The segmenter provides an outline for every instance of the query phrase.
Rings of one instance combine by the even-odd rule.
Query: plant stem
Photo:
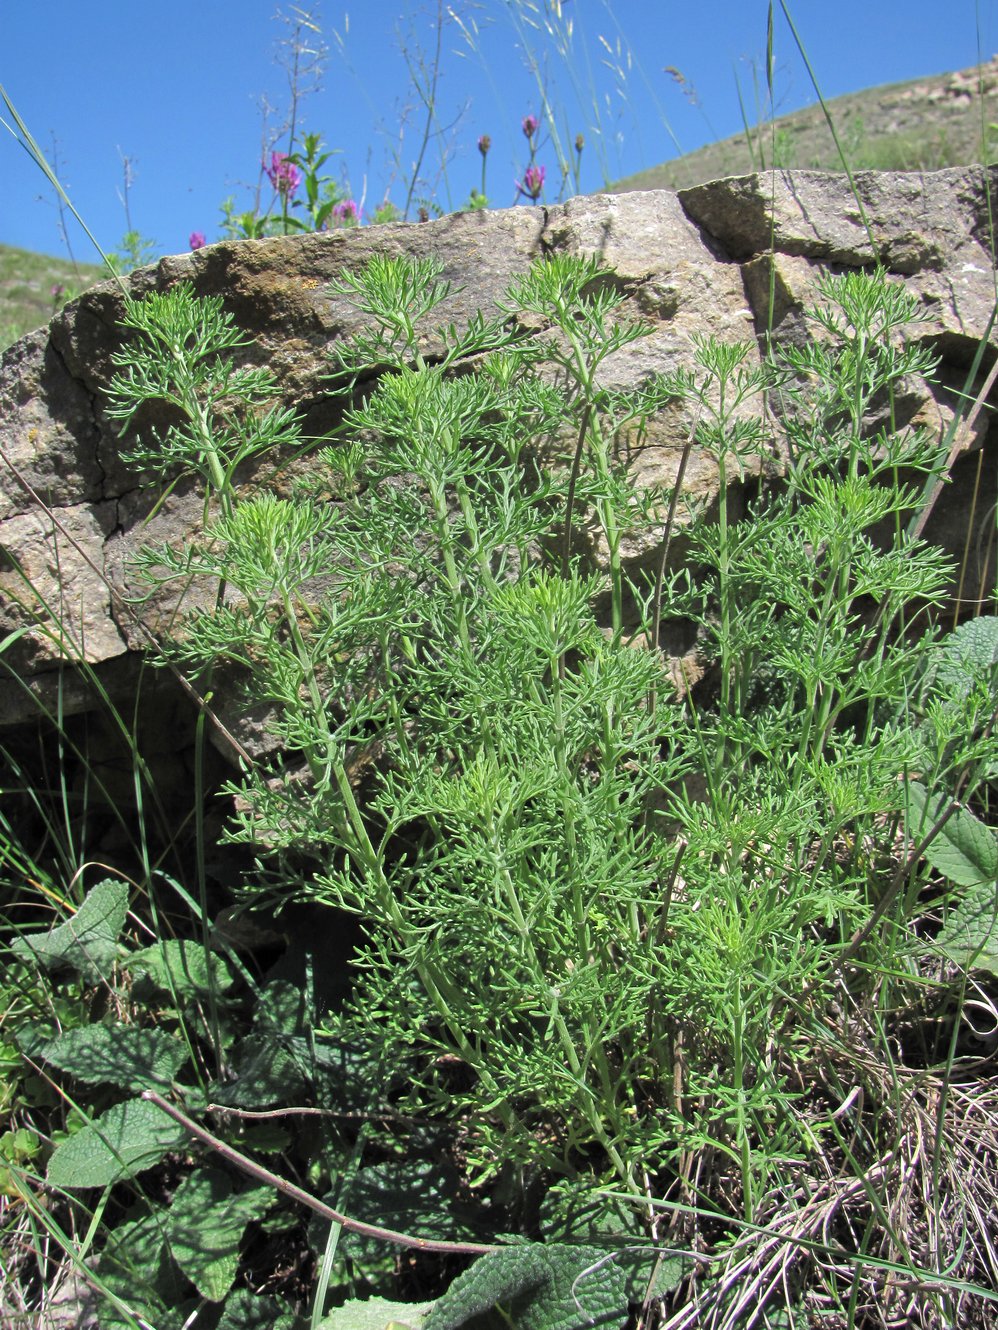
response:
[[[455,1243],[417,1237],[351,1218],[335,1210],[297,1186],[253,1161],[221,1140],[155,1091],[145,1089],[141,1098],[152,1103],[179,1124],[191,1135],[247,1175],[273,1188],[328,1220],[360,1235],[412,1249],[457,1254],[483,1255],[500,1249],[495,1245],[459,1242]]]

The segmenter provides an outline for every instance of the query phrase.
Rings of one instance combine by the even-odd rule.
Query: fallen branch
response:
[[[197,1123],[180,1109],[152,1090],[145,1090],[141,1097],[154,1104],[183,1127],[190,1134],[248,1175],[302,1204],[321,1216],[351,1232],[412,1249],[458,1254],[482,1255],[498,1250],[498,1246],[465,1242],[450,1242],[417,1237],[347,1217],[305,1191],[261,1166],[222,1141]]]

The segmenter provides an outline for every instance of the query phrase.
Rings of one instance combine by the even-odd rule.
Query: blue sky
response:
[[[741,129],[738,87],[751,114],[764,92],[767,0],[358,0],[300,1],[319,19],[328,54],[320,88],[302,99],[299,124],[339,151],[326,166],[368,213],[386,196],[403,206],[425,120],[410,74],[432,62],[438,4],[446,18],[442,34],[436,129],[424,159],[424,187],[445,208],[459,206],[481,182],[480,134],[491,135],[486,192],[494,206],[510,205],[527,161],[521,119],[541,112],[541,85],[558,111],[557,127],[566,145],[584,134],[581,186],[586,191]],[[168,5],[161,0],[0,0],[0,83],[41,146],[54,157],[70,196],[102,244],[113,249],[126,229],[124,158],[131,178],[127,194],[132,225],[163,254],[185,250],[192,230],[219,238],[222,200],[233,195],[239,211],[251,205],[265,139],[280,127],[288,108],[288,78],[278,63],[297,8],[284,0],[206,0]],[[786,0],[825,96],[969,66],[998,52],[997,0]],[[0,127],[0,244],[65,254],[54,194],[15,140]],[[787,112],[815,100],[809,78],[778,3],[774,53],[777,111]],[[547,167],[546,200],[558,196],[556,154],[547,129],[541,133],[536,162]],[[96,256],[72,221],[69,241],[79,260]]]

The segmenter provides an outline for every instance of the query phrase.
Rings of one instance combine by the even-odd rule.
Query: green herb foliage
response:
[[[108,403],[144,476],[163,486],[188,472],[205,487],[205,528],[185,549],[146,549],[138,564],[149,585],[198,591],[162,653],[193,679],[237,688],[246,707],[267,707],[278,748],[225,788],[233,811],[223,836],[253,856],[240,901],[275,916],[292,902],[356,922],[355,945],[337,997],[320,1020],[307,987],[253,982],[254,1026],[238,1041],[235,973],[193,942],[125,943],[125,889],[103,882],[66,923],[15,942],[18,961],[119,986],[118,973],[171,992],[185,1018],[167,1032],[101,1024],[34,1039],[41,1064],[111,1093],[111,1105],[49,1155],[50,1184],[105,1188],[156,1164],[178,1143],[172,1124],[136,1091],[169,1087],[187,1104],[261,1110],[289,1096],[346,1104],[366,1120],[360,1131],[316,1130],[313,1178],[344,1209],[425,1238],[513,1228],[551,1236],[484,1255],[431,1310],[426,1325],[621,1326],[643,1296],[646,1314],[690,1280],[710,1325],[739,1325],[750,1288],[811,1285],[854,1312],[860,1286],[811,1262],[846,1245],[908,1276],[986,1269],[885,1214],[875,1186],[857,1183],[900,1148],[889,1123],[923,1119],[868,1057],[927,990],[955,1002],[969,972],[994,972],[995,838],[985,819],[998,756],[993,730],[995,643],[988,619],[943,637],[935,614],[952,587],[947,557],[911,533],[946,452],[929,435],[897,424],[893,397],[906,377],[933,373],[914,300],[878,271],[822,279],[806,345],[765,362],[754,346],[697,339],[692,369],[624,392],[605,387],[607,362],[650,330],[627,316],[627,285],[595,258],[553,255],[514,280],[498,310],[457,329],[440,316],[451,289],[437,264],[376,257],[338,286],[366,316],[365,330],[331,348],[329,390],[342,400],[342,425],[291,494],[252,484],[248,471],[308,449],[268,372],[233,365],[245,345],[223,307],[182,287],[130,304]],[[167,1216],[151,1195],[113,1232],[117,1251],[149,1247],[163,1267],[141,1306],[167,1308],[167,1273],[235,1313],[240,1245],[254,1215],[278,1232],[288,1213],[208,1162],[186,1171]],[[720,487],[715,512],[685,512],[692,563],[652,579],[625,560],[626,536],[663,534],[671,495],[635,490],[621,448],[665,408],[687,413],[694,445],[715,460]],[[324,1241],[338,1296],[398,1291],[370,1243],[332,1227]],[[907,1204],[939,1226],[934,1191],[960,1151],[944,1113]],[[696,628],[703,683],[678,687],[658,644],[661,619],[686,619]],[[240,1149],[264,1156],[288,1144],[284,1123],[246,1126]],[[727,1274],[683,1260],[692,1239],[726,1253]],[[665,1195],[683,1221],[667,1243],[655,1207]],[[172,423],[160,433],[144,424],[147,405],[167,403]],[[845,1117],[857,1093],[875,1106],[869,1119]],[[368,1309],[389,1319],[416,1305],[384,1301]],[[634,1249],[647,1253],[640,1293]]]

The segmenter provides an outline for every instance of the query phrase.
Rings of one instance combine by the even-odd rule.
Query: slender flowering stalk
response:
[[[543,165],[539,166],[528,166],[524,174],[523,182],[515,181],[518,197],[521,193],[534,201],[538,199],[543,189],[546,173],[546,169]]]
[[[360,223],[359,207],[353,199],[336,204],[331,211],[334,225],[343,227],[356,226]]]
[[[288,201],[293,198],[301,181],[301,171],[288,159],[288,154],[274,150],[271,154],[271,165],[264,168],[273,188],[280,194],[283,200]]]
[[[529,158],[524,172],[523,181],[515,181],[517,199],[522,193],[534,201],[539,197],[544,183],[545,169],[536,165],[537,143],[536,138],[539,128],[539,119],[531,114],[524,118],[521,126],[529,147]]]
[[[487,169],[487,160],[491,145],[491,139],[488,134],[484,134],[479,138],[477,146],[482,159],[481,193],[482,199],[487,199],[486,177]]]

